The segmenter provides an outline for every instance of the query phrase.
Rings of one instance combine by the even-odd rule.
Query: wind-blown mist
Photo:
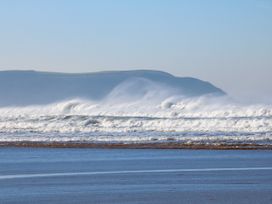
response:
[[[271,144],[272,136],[272,106],[268,105],[247,105],[239,104],[234,102],[226,96],[215,96],[212,94],[206,94],[199,96],[188,96],[182,93],[181,91],[162,83],[148,79],[139,77],[126,80],[114,87],[103,99],[95,100],[89,100],[78,98],[53,103],[45,105],[32,105],[21,107],[4,107],[0,108],[0,141],[43,141],[48,142],[52,141],[101,142],[162,142],[177,141],[189,144],[193,143],[218,144],[238,144],[242,143],[251,144]]]

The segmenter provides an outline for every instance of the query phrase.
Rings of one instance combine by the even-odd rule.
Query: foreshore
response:
[[[271,151],[241,150],[205,150],[163,149],[132,149],[86,148],[36,148],[6,147],[0,149],[0,203],[11,204],[27,204],[31,203],[48,204],[104,203],[113,204],[174,204],[178,203],[205,204],[227,204],[231,203],[244,204],[262,204],[271,203],[272,195],[272,156]]]
[[[272,150],[272,144],[267,144],[263,145],[257,144],[204,144],[198,143],[192,144],[175,142],[151,143],[124,143],[120,142],[116,143],[96,142],[74,142],[76,141],[68,142],[43,142],[23,141],[19,141],[13,142],[0,142],[0,147],[25,147],[48,148],[97,148],[120,149],[196,149],[219,150]]]

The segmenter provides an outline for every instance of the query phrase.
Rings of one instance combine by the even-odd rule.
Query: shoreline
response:
[[[187,144],[175,142],[159,143],[121,143],[123,142],[115,143],[108,143],[82,142],[41,142],[23,141],[18,142],[0,142],[0,147],[16,147],[47,148],[89,148],[112,149],[189,149],[202,150],[200,149],[207,150],[272,150],[272,145],[248,144]]]

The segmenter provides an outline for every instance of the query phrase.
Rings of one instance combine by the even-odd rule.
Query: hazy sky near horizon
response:
[[[27,0],[0,0],[0,70],[27,69],[62,72],[86,72],[112,70],[151,69],[166,71],[179,76],[190,76],[209,81],[227,92],[232,96],[243,100],[256,101],[272,101],[272,0],[149,0]]]

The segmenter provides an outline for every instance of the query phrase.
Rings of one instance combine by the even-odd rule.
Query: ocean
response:
[[[0,107],[0,142],[66,142],[89,143],[115,143],[134,144],[139,143],[143,144],[148,143],[179,143],[191,145],[197,144],[228,145],[249,145],[270,146],[272,139],[272,106],[263,104],[243,104],[235,102],[226,97],[215,97],[207,96],[186,98],[181,96],[159,96],[155,94],[149,93],[144,95],[144,97],[136,98],[113,94],[101,101],[95,101],[80,99],[73,99],[45,105],[37,105],[5,107]]]

